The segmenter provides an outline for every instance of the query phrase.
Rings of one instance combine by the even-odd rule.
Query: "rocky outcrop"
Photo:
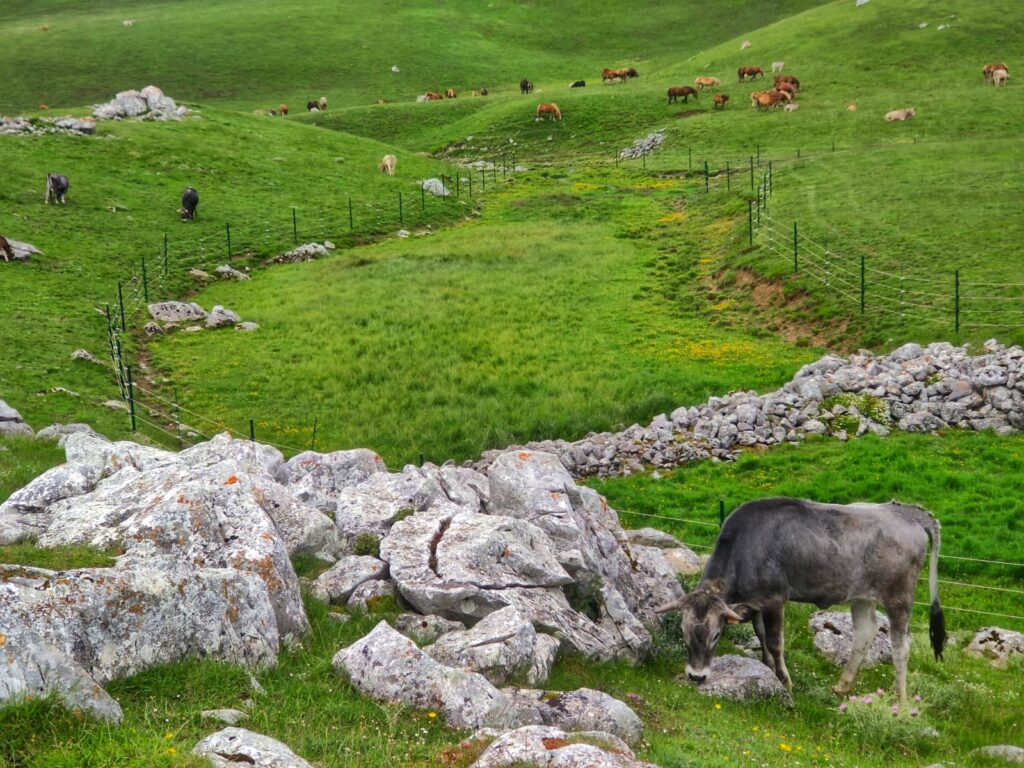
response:
[[[118,120],[128,118],[136,118],[142,120],[176,121],[189,114],[189,110],[183,106],[179,106],[156,86],[148,85],[140,91],[132,90],[119,92],[110,102],[94,106],[92,113],[96,119]]]
[[[31,428],[22,418],[19,412],[2,400],[0,400],[0,436],[26,436],[30,437],[34,434]]]
[[[815,648],[836,665],[843,666],[849,660],[853,643],[853,625],[850,612],[818,611],[809,618],[809,627],[813,634],[813,641]],[[875,616],[876,624],[878,628],[863,663],[863,667],[870,667],[882,663],[892,663],[892,651],[889,636],[889,619],[883,614],[876,611]]]
[[[39,117],[34,118],[16,117],[7,117],[0,115],[0,135],[37,135],[56,134],[79,135],[93,135],[96,130],[96,123],[91,117],[79,118],[67,116],[55,118]]]
[[[268,263],[293,263],[309,261],[329,255],[330,251],[334,249],[333,243],[326,242],[322,244],[313,242],[301,245],[276,257],[270,259]]]
[[[201,740],[193,749],[193,753],[205,758],[216,768],[236,768],[240,765],[248,765],[257,768],[312,768],[311,764],[298,756],[284,744],[274,739],[242,728],[228,727]]]
[[[551,440],[526,444],[522,449],[553,453],[574,477],[628,474],[647,468],[669,468],[708,458],[732,460],[742,448],[763,448],[782,443],[799,441],[808,435],[827,435],[844,441],[867,433],[886,435],[892,430],[921,431],[954,428],[1009,434],[1024,428],[1024,350],[1017,346],[1006,347],[991,339],[981,354],[971,356],[967,346],[957,347],[941,341],[926,347],[909,343],[884,356],[862,351],[845,359],[829,355],[805,366],[784,387],[763,395],[747,390],[712,398],[700,406],[683,407],[655,417],[646,427],[636,424],[619,433],[593,433],[578,441]],[[497,457],[520,447],[516,446],[502,451],[490,451],[469,465],[484,473]]]
[[[315,580],[311,591],[314,596],[326,603],[345,604],[359,586],[369,581],[384,579],[387,574],[387,565],[377,558],[369,556],[351,556],[342,558]]]
[[[1006,667],[1011,658],[1024,656],[1024,633],[1017,632],[996,627],[985,627],[977,632],[964,651],[970,655],[980,658],[988,659],[995,667]]]
[[[322,454],[309,451],[298,454],[277,469],[275,474],[277,481],[286,486],[296,498],[329,515],[334,515],[338,504],[338,498],[344,488],[357,485],[375,474],[387,472],[383,460],[375,453],[366,448]]]
[[[666,135],[664,130],[654,132],[643,138],[636,140],[633,145],[620,151],[619,156],[624,159],[638,159],[659,149],[663,143]]]

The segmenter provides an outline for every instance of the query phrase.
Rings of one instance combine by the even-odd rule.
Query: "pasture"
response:
[[[934,341],[1024,343],[1019,125],[1024,115],[1017,77],[1024,59],[1024,13],[1016,0],[954,5],[918,0],[651,3],[640,14],[593,2],[394,4],[235,0],[9,0],[0,11],[0,114],[79,115],[120,90],[154,83],[197,114],[181,123],[100,122],[96,136],[1,136],[0,234],[31,242],[45,252],[27,264],[0,264],[0,395],[38,429],[54,422],[86,421],[103,434],[169,446],[227,429],[297,451],[370,447],[394,470],[419,460],[463,460],[511,443],[613,430],[737,389],[773,390],[820,354]],[[932,662],[922,613],[915,616],[909,692],[921,695],[918,717],[865,707],[841,712],[829,689],[838,673],[811,645],[807,606],[788,605],[787,653],[797,705],[712,703],[675,679],[685,663],[676,627],[660,627],[654,655],[639,667],[560,658],[548,687],[594,686],[621,698],[637,693],[647,732],[638,754],[662,766],[987,764],[968,753],[985,743],[1024,743],[1022,666],[999,670],[960,651],[975,629],[992,623],[1024,632],[1024,569],[990,562],[1024,563],[1021,438],[984,433],[821,440],[653,474],[591,482],[630,527],[659,526],[705,554],[716,539],[718,506],[781,493],[838,502],[900,500],[924,505],[943,522],[943,554],[940,594],[955,642],[943,663]],[[199,766],[187,751],[210,730],[201,709],[251,705],[249,728],[282,740],[320,766],[469,766],[474,756],[437,717],[372,703],[332,673],[330,656],[397,610],[337,622],[310,597],[311,633],[259,679],[268,694],[253,695],[244,671],[201,661],[160,667],[108,686],[126,713],[121,727],[96,724],[42,700],[0,710],[0,766]],[[152,296],[223,305],[260,324],[259,331],[144,334],[146,289]],[[138,375],[140,432],[130,433],[127,413],[101,405],[120,396],[111,367],[69,361],[80,346],[109,362],[105,306],[114,306],[120,280],[129,306],[125,353]],[[737,67],[778,61],[803,81],[796,112],[752,110],[749,93],[767,86],[736,82]],[[0,500],[64,457],[50,444],[0,438]],[[0,562],[72,567],[108,563],[112,552],[0,547]],[[307,263],[265,266],[264,262],[301,242],[336,242],[332,255]],[[666,91],[717,76],[729,105],[716,111],[710,91],[667,105]],[[250,272],[250,281],[200,284],[186,270],[228,264]],[[750,247],[747,210],[771,163],[773,185]],[[43,206],[44,178],[52,170],[71,178],[67,206]],[[640,159],[620,160],[619,152],[653,131],[664,131],[662,148]],[[459,194],[446,200],[421,194],[420,179],[458,176]],[[1004,89],[983,83],[982,64],[1006,60],[1013,75]],[[183,224],[176,209],[186,184],[200,190],[198,218]],[[891,687],[892,667],[862,672],[856,693]],[[601,68],[630,66],[641,76],[603,86]],[[459,98],[416,104],[417,94],[452,87]],[[557,102],[563,120],[535,120],[540,102]],[[868,267],[867,312],[857,304],[861,259]],[[886,111],[914,106],[914,120],[889,124]],[[800,269],[793,272],[792,222],[800,222]],[[394,178],[377,169],[386,153],[398,159]],[[308,114],[303,105],[325,94],[328,110]],[[314,577],[324,565],[301,559],[299,573]],[[289,103],[287,119],[254,114]],[[518,93],[523,75],[536,84],[532,95]],[[742,627],[725,640],[728,650],[744,639]]]

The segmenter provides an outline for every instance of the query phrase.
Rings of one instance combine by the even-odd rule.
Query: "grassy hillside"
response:
[[[308,99],[327,94],[336,105],[373,103],[380,98],[409,101],[426,90],[453,87],[462,92],[485,85],[497,92],[514,89],[522,77],[561,82],[579,78],[598,79],[602,66],[657,66],[816,4],[816,0],[773,0],[763,3],[658,2],[646,4],[642,13],[625,12],[618,6],[585,0],[489,3],[485,8],[472,0],[447,0],[443,3],[310,0],[178,0],[174,2],[88,2],[36,0],[16,0],[0,9],[0,29],[6,42],[0,68],[6,87],[0,106],[1,111],[33,109],[40,103],[63,108],[108,99],[116,91],[143,86],[159,74],[159,84],[168,94],[186,101],[216,102],[245,110],[285,102],[300,110]],[[134,27],[121,26],[124,19],[136,19]]]

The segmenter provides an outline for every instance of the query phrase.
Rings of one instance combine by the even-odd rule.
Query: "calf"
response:
[[[526,94],[531,93],[534,89],[533,83],[529,80],[527,78],[523,78],[520,82],[520,88],[521,94]]]
[[[993,71],[992,76],[992,82],[994,86],[999,87],[1003,86],[1009,78],[1008,71],[1005,69],[998,69]]]
[[[317,103],[320,111],[326,111],[328,104],[326,96],[321,96]]]
[[[833,691],[840,694],[848,693],[876,632],[875,603],[880,601],[888,614],[897,691],[901,703],[906,701],[906,678],[910,641],[908,626],[918,580],[930,539],[931,555],[928,580],[930,595],[930,638],[935,657],[941,660],[945,639],[944,619],[938,597],[937,563],[940,547],[940,523],[923,508],[899,503],[837,505],[790,498],[769,498],[743,504],[727,519],[697,588],[678,602],[660,607],[655,612],[682,611],[682,630],[688,646],[687,676],[698,683],[707,679],[714,652],[725,625],[751,620],[762,647],[762,660],[790,690],[792,685],[783,655],[783,607],[788,600],[811,603],[822,609],[837,603],[850,603],[854,630],[853,651]]]
[[[380,171],[394,177],[397,163],[397,157],[392,154],[388,154],[383,157],[381,162],[378,167]]]
[[[281,103],[279,106],[278,113],[282,116],[287,116],[288,112],[288,108],[287,104]]]
[[[48,173],[46,181],[45,203],[49,204],[51,200],[55,203],[66,204],[66,195],[69,188],[69,182],[66,176],[54,173]]]
[[[456,91],[452,88],[448,88],[445,92],[445,98],[452,99],[457,97]]]
[[[729,100],[729,96],[724,94],[719,94],[714,96],[714,104],[716,109],[723,109]]]
[[[320,111],[319,106],[319,102],[316,100],[311,100],[307,102],[307,109],[309,112]]]
[[[199,199],[197,191],[191,187],[186,187],[182,194],[180,214],[183,221],[192,220],[196,217],[196,212]]]

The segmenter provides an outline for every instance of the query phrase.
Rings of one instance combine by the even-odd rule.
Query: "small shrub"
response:
[[[595,575],[585,575],[562,588],[571,607],[578,612],[583,614],[595,621],[599,621],[603,605],[603,599],[601,592],[603,584],[601,578]]]
[[[371,533],[361,533],[354,539],[352,549],[354,554],[360,556],[368,556],[379,557],[380,549],[380,541],[378,537]]]
[[[411,507],[404,507],[399,509],[396,513],[394,518],[394,522],[398,522],[407,518],[415,514],[415,509]]]

